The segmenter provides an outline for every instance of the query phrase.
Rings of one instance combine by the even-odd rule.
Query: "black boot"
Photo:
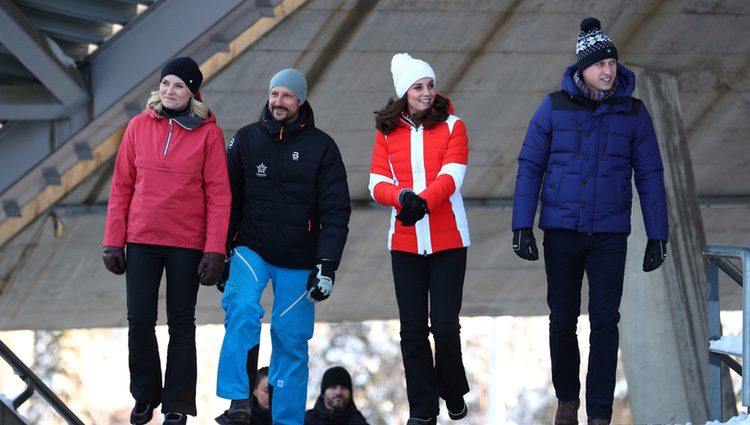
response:
[[[186,425],[187,421],[187,415],[182,413],[166,413],[164,419],[163,425]]]
[[[153,415],[153,411],[160,403],[153,403],[136,401],[135,405],[131,412],[130,417],[130,423],[134,425],[143,425],[148,423],[152,419]]]
[[[460,398],[449,400],[451,401],[446,400],[446,405],[450,419],[455,421],[463,418],[468,414],[468,409],[463,397],[458,397]]]
[[[251,425],[250,419],[251,415],[252,399],[245,399],[243,400],[232,400],[229,410],[225,411],[223,414],[216,418],[215,417],[216,422],[222,425]]]

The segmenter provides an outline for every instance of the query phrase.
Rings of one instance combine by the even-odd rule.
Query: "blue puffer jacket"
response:
[[[574,64],[565,71],[560,91],[546,96],[531,120],[518,160],[518,172],[515,191],[512,224],[513,230],[532,227],[541,188],[541,210],[539,227],[543,229],[568,229],[586,233],[630,233],[632,194],[631,177],[634,173],[648,239],[668,240],[668,227],[662,163],[651,119],[645,106],[640,100],[630,97],[635,87],[635,75],[618,63],[617,68],[618,87],[614,96],[598,104],[584,97],[575,85],[572,74],[578,70]]]

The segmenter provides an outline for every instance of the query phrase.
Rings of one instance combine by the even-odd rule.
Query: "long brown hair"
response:
[[[384,134],[388,134],[396,129],[400,118],[407,109],[406,93],[401,99],[391,98],[385,106],[378,111],[374,111],[375,127]],[[449,100],[441,95],[436,94],[433,104],[430,109],[418,112],[409,118],[416,123],[421,123],[425,129],[430,129],[439,123],[444,122],[447,118],[449,114]]]

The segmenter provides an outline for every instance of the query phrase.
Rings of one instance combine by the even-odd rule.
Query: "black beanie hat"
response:
[[[325,372],[321,381],[321,395],[330,387],[337,385],[340,385],[348,389],[352,393],[352,382],[351,377],[347,370],[339,365],[334,367],[330,368]]]
[[[183,80],[193,95],[199,96],[198,93],[200,86],[203,80],[203,76],[196,62],[191,57],[178,57],[167,63],[161,70],[160,81],[167,75],[174,75]]]
[[[588,17],[581,22],[576,48],[577,68],[581,71],[593,64],[602,60],[611,58],[618,60],[617,50],[611,39],[601,30],[601,24],[599,20],[592,17]]]

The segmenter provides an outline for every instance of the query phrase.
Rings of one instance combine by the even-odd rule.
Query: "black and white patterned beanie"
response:
[[[593,17],[587,17],[581,22],[580,29],[576,46],[576,57],[578,70],[582,71],[589,66],[602,60],[611,58],[618,60],[617,49],[612,41],[601,29],[601,24],[599,20]]]

